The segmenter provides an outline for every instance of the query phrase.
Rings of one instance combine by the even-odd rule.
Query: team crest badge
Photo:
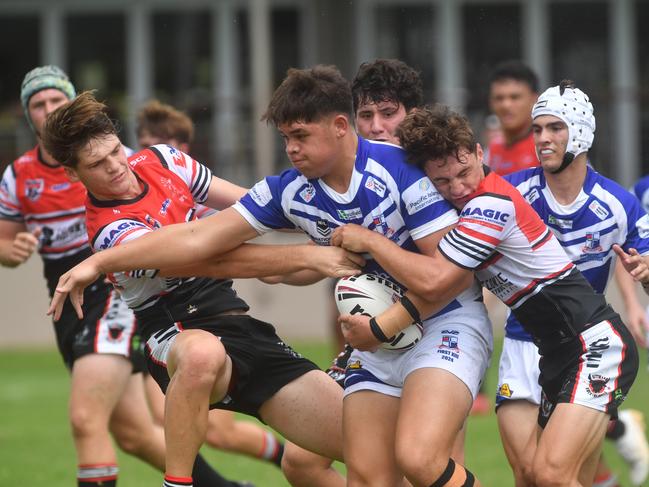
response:
[[[447,335],[443,335],[442,338],[442,347],[458,349],[458,338],[457,336]]]
[[[602,251],[602,247],[600,243],[600,232],[587,232],[586,235],[586,239],[584,247],[582,249],[583,252],[588,253],[598,252]]]
[[[25,181],[25,195],[29,200],[35,201],[39,199],[43,191],[44,187],[44,180],[39,178],[40,179],[29,179]]]
[[[610,379],[607,377],[597,374],[589,374],[588,379],[589,381],[587,389],[587,392],[594,397],[599,397],[603,395],[608,393],[607,385]]]

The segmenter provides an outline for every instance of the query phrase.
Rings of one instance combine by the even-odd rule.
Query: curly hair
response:
[[[349,83],[335,66],[329,65],[317,65],[309,69],[289,69],[286,77],[273,94],[267,109],[261,119],[276,126],[297,121],[308,123],[320,120],[324,117],[334,114],[342,114],[352,117],[352,104],[351,91]]]
[[[48,115],[45,122],[41,139],[44,148],[49,153],[62,165],[74,168],[78,163],[78,154],[91,140],[109,135],[116,135],[118,130],[116,125],[107,114],[107,107],[104,103],[97,101],[91,91],[86,91]]]
[[[451,110],[448,106],[437,104],[412,111],[399,126],[396,134],[407,154],[408,161],[423,168],[428,160],[443,160],[450,156],[454,156],[460,161],[459,154],[463,149],[473,153],[476,149],[476,142],[473,131],[467,119],[458,113]]]
[[[362,63],[352,83],[353,108],[355,113],[361,105],[369,102],[378,103],[384,101],[393,101],[402,104],[407,112],[423,104],[423,84],[419,72],[402,61],[395,59],[377,59],[371,62]]]

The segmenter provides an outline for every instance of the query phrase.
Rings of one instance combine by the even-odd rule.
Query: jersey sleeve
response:
[[[212,178],[212,171],[208,168],[185,153],[171,146],[162,144],[151,147],[156,151],[167,168],[180,177],[187,185],[197,203],[204,203],[207,199],[210,185]]]
[[[514,207],[511,200],[496,198],[483,195],[472,199],[463,209],[457,226],[443,237],[439,245],[440,252],[457,265],[466,269],[475,269],[490,258],[495,253],[497,248],[507,236],[514,218]]]
[[[454,224],[458,221],[457,211],[441,195],[436,189],[428,177],[418,170],[413,171],[414,167],[408,165],[400,174],[399,183],[401,195],[401,213],[407,228],[413,240],[417,240]]]
[[[645,212],[649,213],[649,175],[642,178],[633,186],[632,191],[640,202]]]
[[[121,219],[113,221],[99,229],[96,234],[92,237],[92,249],[96,252],[115,247],[125,242],[144,235],[152,230],[149,226],[139,221],[132,219]]]
[[[649,216],[641,206],[637,199],[630,196],[627,202],[624,202],[624,206],[627,216],[627,221],[628,229],[627,238],[622,247],[627,253],[630,248],[634,248],[642,255],[649,255]]]
[[[295,228],[295,225],[289,220],[282,207],[282,175],[278,176],[269,176],[254,185],[243,198],[233,205],[233,208],[240,213],[253,228],[261,235],[277,229]]]
[[[9,165],[5,170],[1,181],[0,182],[0,219],[18,222],[23,222],[24,220],[21,203],[17,195],[16,178],[13,165]]]

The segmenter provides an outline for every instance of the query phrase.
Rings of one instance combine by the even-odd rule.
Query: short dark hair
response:
[[[273,94],[267,109],[261,119],[278,126],[282,124],[300,121],[308,123],[318,121],[326,116],[334,114],[342,114],[352,117],[352,102],[351,91],[349,83],[335,66],[329,65],[317,65],[308,69],[300,69],[292,68],[287,71],[287,76]]]
[[[170,105],[162,103],[158,99],[154,99],[147,102],[140,110],[137,115],[136,132],[139,138],[145,131],[153,136],[167,141],[171,139],[175,139],[179,142],[189,144],[193,141],[194,135],[194,124],[188,115]]]
[[[355,113],[362,104],[369,102],[378,103],[384,101],[393,101],[402,104],[407,112],[423,104],[423,84],[419,72],[414,69],[404,62],[397,59],[377,59],[371,62],[362,63],[352,83],[353,108]]]
[[[490,89],[493,83],[508,80],[514,80],[527,84],[533,93],[538,93],[539,87],[539,82],[536,73],[526,64],[519,60],[507,60],[496,65],[490,74],[488,80]]]
[[[41,139],[44,148],[49,153],[62,165],[75,168],[78,163],[78,152],[92,140],[103,136],[117,134],[118,130],[116,125],[107,114],[108,107],[104,103],[97,101],[92,91],[86,91],[48,115],[45,122]]]
[[[408,161],[423,168],[426,162],[430,160],[444,159],[452,155],[458,158],[460,151],[464,149],[470,152],[475,152],[477,145],[475,137],[467,118],[452,110],[448,106],[437,104],[415,110],[409,113],[397,129],[397,136],[407,154]]]

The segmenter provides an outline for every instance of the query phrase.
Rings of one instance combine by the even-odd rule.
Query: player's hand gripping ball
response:
[[[362,274],[358,276],[346,277],[339,280],[335,288],[335,298],[338,309],[341,314],[362,315],[373,317],[379,315],[390,306],[401,298],[403,290],[398,284],[386,278],[372,274]],[[422,338],[423,328],[420,323],[414,323],[380,346],[385,350],[402,351],[410,349]]]

